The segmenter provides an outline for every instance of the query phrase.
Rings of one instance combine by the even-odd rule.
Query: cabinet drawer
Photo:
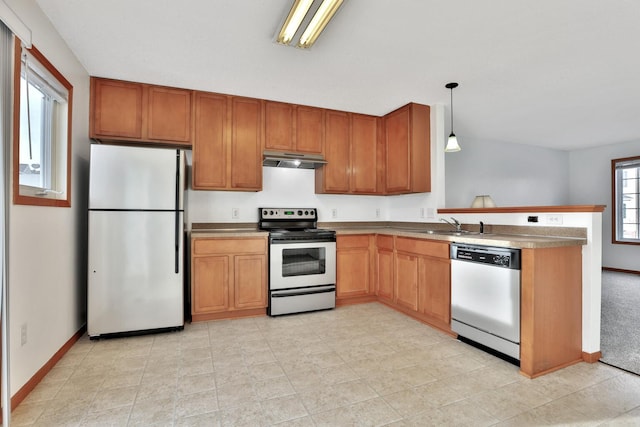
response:
[[[351,235],[347,236],[337,236],[337,241],[336,245],[337,249],[356,248],[365,248],[365,249],[369,247],[369,235]]]
[[[379,235],[378,235],[376,239],[376,245],[378,249],[385,249],[391,251],[393,251],[394,247],[394,240],[393,236]]]
[[[396,240],[396,249],[399,251],[407,252],[421,255],[447,259],[450,257],[449,250],[449,244],[425,240],[404,238],[398,237]]]
[[[247,238],[229,239],[207,238],[198,238],[193,240],[193,255],[229,254],[247,254],[251,253],[266,254],[267,248],[267,242],[266,238]]]

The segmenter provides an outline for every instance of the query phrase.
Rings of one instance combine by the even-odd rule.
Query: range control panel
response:
[[[313,208],[259,208],[260,212],[260,218],[264,220],[272,220],[276,219],[289,220],[304,220],[317,221],[317,210]]]

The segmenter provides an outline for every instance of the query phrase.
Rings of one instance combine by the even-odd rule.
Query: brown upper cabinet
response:
[[[398,194],[427,192],[431,191],[430,149],[430,106],[411,103],[384,116],[385,138],[385,194]]]
[[[319,108],[269,101],[265,101],[265,118],[264,122],[265,130],[265,149],[298,153],[323,154],[324,126],[324,110]]]
[[[327,110],[325,114],[325,158],[328,164],[316,170],[316,193],[359,194],[382,194],[382,175],[381,148],[378,143],[379,129],[381,123],[378,117],[360,114]]]
[[[112,141],[126,141],[145,142],[187,146],[191,144],[191,125],[192,91],[188,90],[123,81],[91,77],[90,130],[90,137],[97,140]]]
[[[192,188],[199,190],[261,191],[262,186],[263,125],[262,127],[263,102],[257,99],[238,97],[201,92],[195,92],[195,119],[193,149]]]

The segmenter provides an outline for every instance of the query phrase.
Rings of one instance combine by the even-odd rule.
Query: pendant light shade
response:
[[[453,127],[453,100],[452,93],[454,88],[458,87],[458,83],[453,82],[445,85],[445,87],[451,91],[451,105],[450,109],[451,119],[451,132],[448,138],[446,146],[444,152],[456,152],[462,150],[458,143],[457,138],[454,132]]]

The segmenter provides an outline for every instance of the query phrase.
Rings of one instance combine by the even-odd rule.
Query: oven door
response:
[[[336,242],[318,241],[320,242],[307,241],[303,243],[286,241],[282,242],[275,241],[270,244],[270,290],[287,289],[323,285],[333,285],[336,281]]]

